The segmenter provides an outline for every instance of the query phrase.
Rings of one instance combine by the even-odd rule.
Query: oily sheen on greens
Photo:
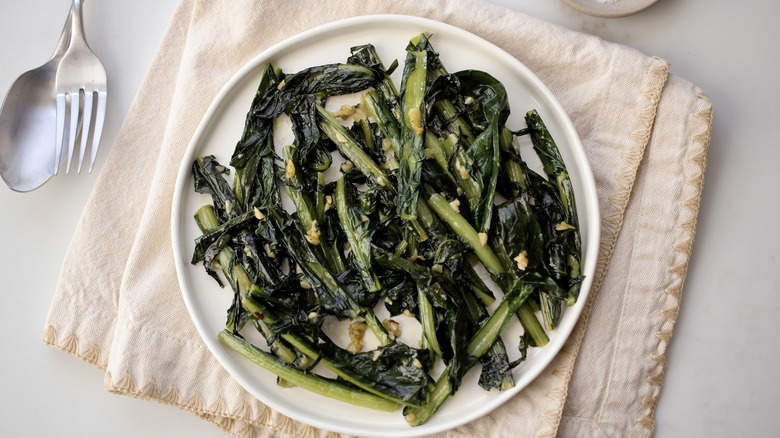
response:
[[[563,158],[538,113],[532,109],[525,116],[526,126],[513,130],[506,125],[510,112],[507,90],[493,75],[476,69],[449,73],[426,34],[410,39],[398,87],[391,77],[399,62],[386,67],[372,44],[353,47],[345,62],[310,67],[290,74],[268,63],[246,117],[244,128],[227,167],[212,156],[200,157],[191,164],[195,191],[212,199],[194,214],[202,234],[196,241],[192,259],[223,287],[226,283],[234,293],[219,340],[232,349],[276,375],[280,386],[296,385],[343,402],[390,412],[401,406],[410,426],[423,424],[459,389],[467,372],[480,364],[480,387],[502,391],[514,386],[513,368],[525,359],[529,347],[543,347],[565,308],[577,300],[580,282],[581,243],[574,193]],[[391,317],[381,321],[376,312],[383,307],[391,314],[415,318],[422,334],[414,345],[402,342],[398,335],[406,328]],[[519,152],[518,136],[529,136],[544,169],[544,175],[531,171]],[[349,322],[349,345],[338,344],[323,328],[330,318]],[[289,117],[294,141],[288,145],[274,145],[274,120]],[[333,112],[326,109],[329,97],[355,95],[354,103]],[[524,330],[516,340],[502,337],[505,326],[516,317]],[[249,331],[258,331],[266,341],[263,348],[247,341]],[[344,162],[333,179],[334,154],[339,154]],[[376,348],[365,347],[365,336],[375,336]],[[321,377],[320,368],[336,373],[336,379]],[[517,360],[511,361],[507,348],[518,348]],[[285,197],[295,206],[290,212],[281,205]],[[478,273],[480,263],[487,275]]]

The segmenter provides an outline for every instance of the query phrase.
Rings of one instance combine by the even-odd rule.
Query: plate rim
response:
[[[516,395],[537,378],[559,354],[579,320],[590,293],[597,260],[600,237],[600,217],[595,181],[580,138],[566,111],[547,87],[528,67],[500,47],[477,35],[456,26],[439,21],[421,17],[398,14],[372,14],[347,18],[316,26],[274,44],[261,52],[236,71],[215,96],[200,121],[184,153],[178,170],[171,208],[171,234],[178,284],[190,317],[209,351],[234,380],[250,394],[264,404],[289,417],[306,424],[326,430],[363,436],[388,437],[413,437],[446,431],[470,422],[488,414]],[[374,23],[387,24],[388,20],[398,24],[442,29],[456,36],[487,47],[524,76],[556,113],[567,136],[567,147],[574,158],[578,173],[584,183],[581,189],[586,195],[584,200],[577,203],[588,204],[587,245],[583,247],[583,272],[586,276],[577,304],[565,311],[574,314],[565,326],[556,328],[560,340],[556,344],[543,347],[549,358],[542,361],[543,365],[528,370],[523,376],[525,384],[507,390],[487,407],[463,416],[456,421],[435,425],[428,423],[400,432],[385,433],[377,430],[368,431],[326,422],[292,411],[270,399],[259,396],[252,388],[252,384],[216,351],[224,349],[217,340],[215,333],[208,332],[196,318],[200,313],[187,290],[188,279],[184,272],[189,262],[189,255],[182,254],[181,227],[184,211],[180,207],[189,188],[190,169],[198,145],[210,127],[210,121],[226,102],[236,87],[248,76],[286,48],[296,45],[318,35]]]

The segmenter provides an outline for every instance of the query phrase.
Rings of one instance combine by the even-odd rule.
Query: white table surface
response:
[[[780,3],[774,0],[754,0],[744,7],[727,0],[663,0],[639,15],[617,19],[601,19],[583,15],[554,0],[493,0],[505,6],[563,26],[634,47],[672,62],[671,72],[705,89],[715,106],[714,125],[695,244],[683,295],[682,306],[668,353],[668,366],[656,416],[656,437],[778,437],[780,396],[779,360],[780,238],[777,222],[780,212],[780,121],[780,62],[777,55],[780,42]],[[111,86],[103,144],[95,174],[58,176],[34,192],[19,194],[0,184],[0,279],[3,285],[0,297],[0,437],[68,437],[221,437],[227,434],[191,414],[169,406],[107,393],[100,370],[40,342],[43,326],[66,249],[105,158],[172,15],[177,0],[86,1],[84,17],[88,40],[105,65]],[[20,73],[44,63],[53,52],[69,7],[68,0],[4,1],[0,2],[0,93],[4,93]]]

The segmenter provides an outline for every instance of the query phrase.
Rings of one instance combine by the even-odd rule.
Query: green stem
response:
[[[553,307],[556,303],[547,293],[541,292],[539,295],[540,306],[540,310],[542,318],[542,325],[545,330],[554,330],[556,325],[554,307]]]
[[[381,289],[381,285],[375,273],[372,268],[370,240],[363,227],[362,221],[358,215],[353,211],[348,203],[351,199],[347,192],[346,179],[343,175],[337,182],[334,194],[334,199],[339,220],[354,254],[354,259],[359,269],[364,285],[369,291],[374,292]]]
[[[422,407],[408,409],[405,413],[405,419],[410,426],[418,426],[424,424],[439,408],[451,395],[452,389],[450,378],[452,371],[452,365],[448,365],[438,379],[432,391],[429,393],[427,403]]]
[[[362,407],[389,412],[396,411],[397,403],[364,391],[340,384],[335,381],[325,379],[316,375],[302,371],[285,363],[279,359],[249,343],[240,337],[224,329],[218,336],[219,340],[228,347],[255,363],[290,383],[321,395]]]
[[[503,330],[513,314],[521,308],[526,299],[533,291],[533,287],[529,285],[523,285],[522,287],[505,295],[497,308],[483,324],[474,336],[469,344],[468,351],[468,355],[478,358],[485,354],[490,348]]]
[[[315,194],[315,204],[314,209],[318,222],[322,223],[324,221],[326,200],[325,195],[325,184],[326,186],[325,176],[323,172],[317,172],[316,177],[317,177],[316,182],[317,184]]]
[[[395,188],[390,183],[384,172],[362,148],[357,143],[349,132],[336,120],[334,116],[318,103],[316,106],[317,112],[320,118],[319,126],[328,137],[337,147],[341,153],[345,158],[353,163],[360,171],[379,185],[395,192]]]
[[[298,164],[297,147],[289,145],[283,148],[283,156],[285,164],[287,184],[285,184],[286,191],[296,208],[296,214],[304,230],[319,229],[324,217],[324,196],[325,184],[323,172],[317,172],[317,184],[313,201],[309,194],[303,191],[303,180],[301,174],[302,169]],[[315,246],[319,248],[329,269],[342,273],[345,269],[344,264],[333,242],[329,242],[324,236]]]
[[[465,218],[454,210],[442,195],[435,193],[428,198],[428,204],[432,209],[452,230],[466,241],[470,245],[478,259],[482,262],[486,269],[496,273],[504,273],[505,269],[496,255],[489,245],[483,245],[477,232]]]
[[[442,143],[446,153],[448,150],[448,156],[454,155],[454,161],[453,163],[456,168],[452,174],[455,179],[457,184],[460,188],[468,201],[470,206],[474,206],[478,205],[480,194],[479,186],[473,178],[465,171],[466,159],[463,147],[456,148],[458,141],[457,135],[451,134]]]
[[[388,345],[391,341],[390,337],[387,331],[382,324],[372,309],[366,309],[362,314],[363,317],[369,329],[376,337],[380,346]]]
[[[434,218],[433,213],[425,201],[421,199],[418,199],[418,207],[417,205],[418,213],[418,217],[417,221],[422,227],[426,228],[430,228],[434,222]]]
[[[374,119],[385,137],[390,140],[393,151],[396,156],[400,156],[401,140],[401,135],[399,123],[386,103],[377,91],[373,90],[363,95],[362,100],[363,104]]]
[[[301,169],[298,165],[297,152],[297,147],[291,145],[283,147],[283,155],[285,167],[287,171],[285,177],[287,180],[285,187],[287,193],[295,205],[298,218],[304,230],[309,230],[315,220],[315,207],[309,196],[302,190],[303,184],[301,176]]]
[[[366,145],[371,152],[376,154],[379,150],[374,140],[374,136],[370,122],[367,118],[362,118],[358,121]],[[394,155],[390,155],[384,154],[386,160],[384,164],[385,169],[392,172],[399,168],[399,164]]]
[[[448,159],[449,155],[446,150],[441,140],[430,130],[426,130],[425,137],[425,148],[432,152],[433,158],[437,163],[446,173],[452,183],[456,184],[457,182],[449,170],[449,166]]]
[[[427,341],[427,347],[439,356],[443,354],[436,335],[435,324],[434,318],[433,309],[422,288],[418,286],[418,311],[421,325],[422,325],[423,336]]]
[[[423,151],[426,116],[425,111],[424,99],[427,87],[428,59],[428,51],[426,47],[421,47],[416,50],[409,50],[407,57],[407,62],[402,81],[402,96],[401,105],[403,125],[403,132],[399,158],[398,188],[399,198],[398,213],[400,217],[409,220],[417,219],[417,202],[419,195],[419,187],[423,157]]]
[[[517,315],[521,322],[525,331],[529,333],[534,342],[535,346],[540,347],[545,345],[549,342],[549,338],[537,318],[532,309],[527,304],[520,307],[517,311]]]
[[[256,328],[269,343],[269,347],[273,353],[288,364],[293,364],[297,358],[297,355],[283,344],[282,344],[277,337],[272,343],[268,340],[273,339],[273,333],[268,326],[265,321],[257,319],[253,322]]]
[[[449,127],[450,132],[460,136],[465,140],[466,145],[470,145],[475,141],[476,137],[473,132],[469,123],[464,118],[459,115],[460,113],[451,101],[444,99],[436,102],[434,105],[435,110],[439,112],[443,120],[451,120]]]

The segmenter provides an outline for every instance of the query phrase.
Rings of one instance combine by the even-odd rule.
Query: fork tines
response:
[[[70,171],[73,155],[79,140],[80,146],[77,172],[80,173],[87,146],[91,145],[90,161],[88,172],[92,172],[99,146],[105,116],[106,100],[106,91],[88,91],[82,88],[65,93],[58,93],[56,98],[57,126],[57,140],[55,152],[55,174],[57,174],[63,159],[67,156],[66,175]]]

